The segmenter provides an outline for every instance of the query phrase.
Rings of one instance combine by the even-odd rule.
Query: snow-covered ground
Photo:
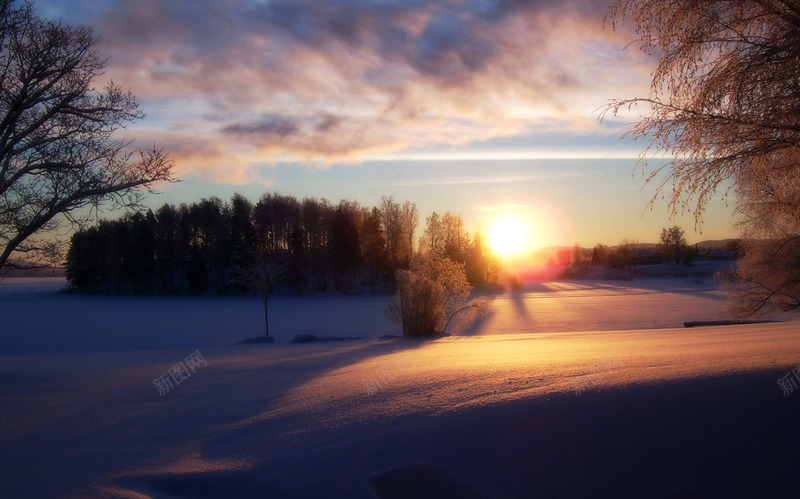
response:
[[[202,347],[228,345],[265,333],[263,305],[257,296],[208,296],[192,297],[170,296],[95,296],[59,293],[66,283],[63,279],[18,278],[0,281],[0,315],[3,319],[3,332],[0,336],[0,355],[166,349],[184,347],[196,349]],[[401,328],[387,319],[382,313],[392,298],[386,295],[334,296],[317,297],[277,296],[269,298],[270,331],[278,342],[286,342],[301,334],[374,338],[391,334],[401,334]]]
[[[641,279],[622,283],[610,281],[571,281],[527,283],[522,289],[496,296],[488,308],[482,321],[464,329],[461,334],[477,333],[483,334],[529,333],[637,329],[648,329],[680,327],[687,321],[729,319],[724,293],[715,290],[711,280],[698,281],[691,279]]]
[[[264,334],[263,305],[256,296],[233,297],[93,296],[58,293],[64,286],[63,278],[14,278],[0,281],[0,314],[5,332],[0,335],[0,355],[190,348],[230,345],[246,338]],[[680,327],[686,321],[727,319],[723,294],[713,289],[713,282],[688,279],[650,279],[625,282],[593,281],[531,282],[519,290],[495,296],[480,318],[451,331],[459,335],[638,329]],[[400,326],[389,321],[383,313],[392,298],[385,295],[319,296],[315,297],[277,296],[270,298],[270,329],[277,342],[287,342],[297,335],[306,334],[371,338],[401,334]]]
[[[51,293],[41,282],[4,284],[0,294],[3,348],[13,355],[0,355],[0,475],[1,497],[559,497],[790,496],[800,489],[800,367],[800,322],[719,327],[647,329],[692,320],[721,319],[725,306],[718,294],[693,283],[536,283],[517,293],[496,297],[482,321],[467,326],[461,335],[427,342],[376,338],[386,333],[360,333],[386,321],[381,314],[383,296],[283,300],[307,321],[321,334],[363,335],[364,341],[303,344],[229,345],[252,334],[237,315],[253,314],[260,320],[258,299],[86,297]],[[125,343],[138,330],[147,341]],[[35,339],[15,342],[7,337],[27,334]],[[59,336],[88,330],[65,343]],[[274,329],[277,336],[281,323],[276,305]],[[203,334],[186,331],[213,323]],[[636,317],[657,322],[636,326]],[[36,324],[25,330],[24,316]]]

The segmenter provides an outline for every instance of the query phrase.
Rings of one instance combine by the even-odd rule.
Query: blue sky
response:
[[[633,46],[623,49],[635,36],[625,27],[616,30],[604,25],[606,1],[443,0],[439,1],[389,0],[207,0],[164,2],[153,0],[43,0],[34,2],[40,15],[92,27],[101,40],[98,47],[110,60],[106,78],[134,91],[147,117],[124,132],[142,144],[156,144],[170,151],[182,182],[161,188],[162,193],[147,200],[151,204],[190,202],[211,196],[226,198],[238,191],[254,200],[266,190],[302,197],[356,200],[367,206],[377,205],[383,195],[416,203],[423,218],[433,211],[460,212],[468,228],[486,227],[502,213],[512,213],[534,225],[534,245],[617,243],[623,238],[655,242],[662,227],[671,225],[666,200],[647,208],[654,191],[636,171],[636,155],[647,143],[618,139],[638,115],[637,110],[600,122],[598,110],[610,99],[647,95],[654,62]],[[695,234],[692,216],[677,219],[691,241],[732,237],[732,208],[719,201],[709,206],[701,234]]]

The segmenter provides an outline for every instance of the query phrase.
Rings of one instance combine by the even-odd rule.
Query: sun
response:
[[[490,247],[493,252],[499,256],[508,257],[524,252],[530,249],[530,231],[528,226],[519,218],[512,216],[505,216],[494,221],[488,231],[488,238]]]

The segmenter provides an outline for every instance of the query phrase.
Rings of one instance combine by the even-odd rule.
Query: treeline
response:
[[[411,202],[399,203],[385,196],[378,207],[365,207],[356,202],[342,201],[337,204],[311,198],[300,201],[293,197],[267,192],[255,204],[237,193],[228,203],[216,197],[178,206],[166,204],[155,211],[137,212],[78,231],[72,237],[66,260],[66,277],[74,289],[91,292],[179,294],[222,293],[243,293],[252,285],[240,278],[257,260],[270,259],[281,264],[280,288],[293,292],[338,290],[342,292],[363,291],[377,292],[392,289],[396,271],[408,268],[416,250],[442,249],[452,260],[464,264],[471,284],[478,286],[494,280],[498,267],[485,246],[482,235],[464,232],[460,217],[448,213],[441,217],[435,213],[429,217],[419,248],[414,245],[419,219],[416,206]]]

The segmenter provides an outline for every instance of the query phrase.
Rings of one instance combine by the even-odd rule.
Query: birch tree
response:
[[[797,272],[775,272],[800,260],[800,132],[800,3],[796,0],[620,0],[612,5],[609,15],[610,24],[633,23],[641,49],[658,60],[648,96],[612,100],[604,111],[613,114],[632,108],[645,109],[646,113],[632,128],[629,135],[649,141],[639,161],[650,182],[658,182],[658,192],[669,197],[672,211],[692,210],[699,224],[706,205],[720,189],[723,195],[734,197],[743,235],[754,242],[745,246],[745,255],[727,280],[739,313],[750,314],[761,313],[775,306],[785,310],[799,307],[800,279]],[[649,168],[648,158],[659,152],[673,159],[661,168]]]

